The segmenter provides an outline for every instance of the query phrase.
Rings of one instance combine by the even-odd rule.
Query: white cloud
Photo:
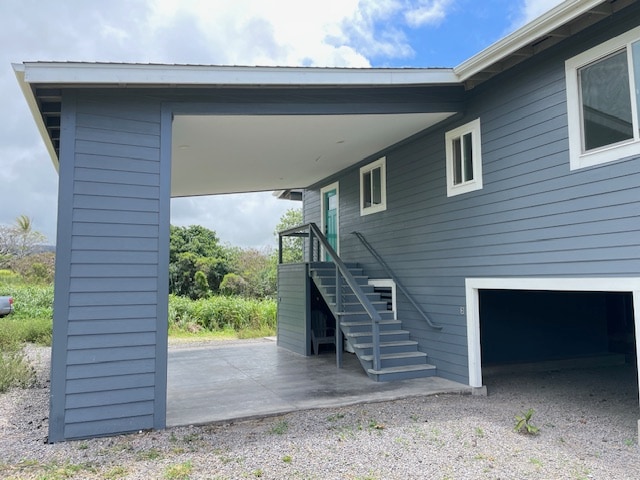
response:
[[[518,28],[535,19],[560,4],[564,0],[524,0],[520,9],[520,13],[513,25],[513,29]]]
[[[432,24],[441,18],[451,0],[422,1],[417,4],[408,0],[188,0],[110,0],[106,2],[89,2],[85,0],[67,0],[56,2],[36,0],[0,0],[0,115],[5,121],[0,133],[0,224],[11,223],[18,215],[27,214],[33,218],[35,227],[43,232],[51,242],[55,241],[57,189],[58,179],[11,69],[11,62],[38,61],[88,61],[260,65],[367,67],[374,56],[385,59],[411,57],[414,53],[403,30],[408,23],[412,26]],[[264,245],[272,241],[272,231],[286,205],[263,193],[257,209],[253,197],[227,199],[220,197],[174,201],[173,220],[180,224],[201,223],[217,231],[227,241],[244,245]]]
[[[448,7],[452,5],[452,0],[423,0],[419,2],[417,6],[405,12],[405,17],[408,24],[412,27],[420,27],[426,25],[439,25],[446,17]]]

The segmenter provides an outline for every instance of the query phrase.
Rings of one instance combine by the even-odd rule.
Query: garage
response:
[[[640,317],[640,278],[466,278],[466,299],[469,364],[469,382],[471,386],[483,387],[483,371],[499,366],[514,365],[533,367],[548,367],[547,362],[554,362],[555,366],[592,366],[600,364],[619,365],[632,371],[633,382],[638,383],[638,333]],[[638,393],[638,385],[633,385],[634,391]]]

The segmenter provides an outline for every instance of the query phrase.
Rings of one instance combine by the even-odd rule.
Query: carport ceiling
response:
[[[173,197],[289,189],[306,187],[361,161],[449,117],[453,112],[428,113],[345,115],[176,115],[173,122],[172,147],[172,193]]]

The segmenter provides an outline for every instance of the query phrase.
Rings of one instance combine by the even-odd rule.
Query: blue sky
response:
[[[330,67],[453,67],[557,4],[559,0],[221,0],[113,0],[105,1],[67,0],[1,0],[0,5],[0,114],[4,120],[0,138],[0,224],[10,224],[21,214],[30,215],[36,228],[45,234],[51,243],[55,242],[57,206],[57,175],[46,152],[16,81],[11,64],[26,61],[88,61],[215,64],[222,65],[280,65]],[[275,247],[273,231],[282,213],[296,204],[276,200],[267,192],[258,194],[180,199],[172,201],[172,223],[179,225],[199,224],[216,231],[224,242],[245,247]]]

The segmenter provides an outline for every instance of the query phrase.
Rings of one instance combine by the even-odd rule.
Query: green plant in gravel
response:
[[[289,429],[289,425],[287,421],[285,420],[281,420],[272,427],[269,432],[272,434],[281,435],[285,434],[288,430]]]
[[[126,467],[120,466],[115,466],[107,471],[101,476],[105,479],[110,480],[115,480],[125,478],[127,477],[128,471]]]
[[[516,423],[514,427],[514,431],[518,433],[523,433],[531,435],[535,435],[539,433],[539,428],[532,423],[531,420],[535,412],[533,408],[529,408],[527,411],[515,416]]]
[[[284,457],[283,455],[282,461],[285,463],[291,463],[292,461],[292,457],[289,455],[285,455]]]
[[[171,465],[166,468],[164,473],[164,477],[168,480],[188,480],[193,469],[192,461],[187,461],[182,463]]]
[[[162,454],[161,451],[155,448],[149,448],[151,449],[139,451],[136,455],[136,459],[140,461],[145,461],[156,460],[162,458]]]
[[[44,471],[45,473],[36,477],[40,480],[62,480],[75,477],[76,476],[83,476],[81,472],[96,473],[96,469],[91,463],[79,464],[75,464],[69,463],[59,464],[55,462],[39,465]]]
[[[27,388],[33,385],[35,381],[35,372],[33,368],[29,363],[20,347],[13,346],[12,348],[6,347],[0,350],[0,393],[4,393],[12,387]]]

